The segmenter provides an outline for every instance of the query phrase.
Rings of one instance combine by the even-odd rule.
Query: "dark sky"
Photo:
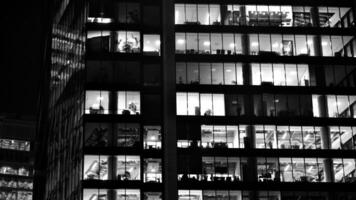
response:
[[[43,56],[43,52],[42,48],[44,36],[43,31],[45,27],[45,19],[43,9],[42,0],[37,0],[33,1],[7,1],[6,6],[3,3],[2,11],[6,15],[1,17],[2,25],[1,32],[1,69],[0,73],[1,85],[1,102],[0,113],[10,113],[20,115],[35,115],[37,106],[40,75],[40,68],[42,64]]]

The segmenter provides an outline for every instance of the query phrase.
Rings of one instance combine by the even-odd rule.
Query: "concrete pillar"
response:
[[[221,23],[223,25],[228,25],[227,10],[227,5],[221,5],[220,7]]]
[[[248,175],[244,177],[244,181],[251,182],[257,182],[257,157],[248,157],[247,160],[248,169],[247,171]],[[246,149],[255,149],[256,140],[255,133],[255,129],[254,125],[246,125],[246,137],[244,142]],[[247,93],[244,97],[245,111],[247,116],[254,116],[254,106],[253,95]],[[252,85],[252,78],[251,63],[243,63],[243,71],[244,85]],[[243,33],[241,37],[242,53],[244,55],[249,55],[250,49],[250,42],[248,34]],[[240,12],[241,16],[240,21],[240,25],[245,26],[247,25],[246,10],[246,6],[240,6]],[[251,191],[250,196],[253,199],[255,199],[256,193],[253,191]]]
[[[326,126],[322,126],[324,127],[321,127],[321,143],[322,149],[331,149],[331,145],[330,132],[330,128]]]
[[[118,38],[116,37],[118,36],[116,31],[111,31],[110,34],[109,48],[109,52],[116,52],[118,50],[117,47]]]
[[[324,160],[323,158],[324,169],[324,173],[325,181],[328,182],[334,182],[334,177],[333,162],[332,158],[325,158]],[[329,149],[331,148],[330,129],[328,126],[325,126],[321,127],[321,137],[322,149]],[[322,95],[318,97],[318,101],[319,111],[320,117],[328,117],[327,103],[327,99],[325,95]]]
[[[110,156],[109,159],[109,163],[108,167],[109,169],[108,171],[109,175],[108,173],[109,180],[117,180],[117,157],[115,156]]]
[[[117,198],[117,194],[116,190],[112,189],[110,190],[108,190],[108,200],[116,200]]]
[[[163,199],[170,200],[178,199],[177,178],[177,153],[176,130],[176,87],[175,78],[176,74],[175,63],[175,35],[174,26],[175,22],[174,13],[174,0],[162,0],[162,50],[163,87],[163,129],[162,133],[163,143],[163,180],[164,188]]]
[[[117,109],[117,92],[110,91],[109,94],[109,114],[116,114],[118,110]]]
[[[319,12],[318,7],[311,7],[310,10],[311,22],[313,27],[319,27],[320,22],[319,17]]]
[[[255,127],[252,125],[247,125],[246,128],[246,132],[248,140],[247,144],[248,145],[244,147],[250,149],[255,149],[256,147],[255,143],[256,143],[255,131]]]
[[[247,8],[243,5],[241,5],[240,8],[240,16],[241,14],[240,21],[240,25],[244,26],[247,25],[246,9]]]
[[[328,182],[335,182],[334,175],[333,165],[333,161],[332,158],[327,158],[323,160],[324,167],[324,171],[325,181]]]
[[[324,95],[319,95],[317,101],[318,99],[318,105],[319,113],[320,117],[328,117],[327,101],[327,97]]]

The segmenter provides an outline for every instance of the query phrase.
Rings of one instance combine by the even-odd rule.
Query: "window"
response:
[[[162,200],[162,193],[160,192],[145,192],[144,195],[144,200]]]
[[[107,199],[108,195],[108,190],[106,189],[83,189],[83,200],[100,199]]]
[[[356,127],[336,127],[332,126],[333,127],[330,127],[331,147],[333,149],[344,149],[349,150],[356,149],[355,134],[356,136]]]
[[[312,98],[308,95],[285,95],[275,94],[277,95],[269,94],[265,94],[261,95],[254,95],[254,106],[255,104],[254,110],[256,116],[276,116],[280,117],[291,116],[307,116],[311,117],[313,112],[312,113],[311,109],[318,105],[312,105]],[[316,100],[313,98],[313,102]],[[318,110],[313,110],[316,112]]]
[[[184,24],[185,20],[185,8],[184,4],[175,4],[175,24]]]
[[[141,193],[139,189],[117,189],[116,192],[117,197],[116,200],[140,200],[141,198]]]
[[[210,181],[240,181],[241,179],[241,170],[242,163],[246,163],[245,162],[244,160],[237,157],[202,157],[203,176],[203,180]]]
[[[160,39],[160,35],[150,35],[146,34],[142,37],[144,37],[144,46],[143,51],[145,55],[150,55],[159,56],[160,54],[160,48],[161,44]]]
[[[187,115],[218,116],[224,116],[225,114],[225,105],[224,94],[210,94],[188,93],[177,93],[176,97],[177,99],[177,115]]]
[[[116,45],[116,50],[117,52],[126,53],[139,53],[140,51],[140,34],[139,32],[131,31],[118,31],[116,32],[117,36]]]
[[[176,63],[176,84],[205,84],[212,85],[210,84],[227,85],[243,85],[242,67],[242,63]],[[188,81],[185,80],[188,79]]]
[[[90,83],[108,83],[113,82],[113,75],[114,73],[113,68],[113,64],[112,62],[104,61],[89,61],[89,59],[86,63],[86,81]]]
[[[146,64],[143,66],[144,76],[144,86],[157,86],[161,85],[161,66],[157,64]]]
[[[141,15],[140,14],[140,5],[137,3],[119,2],[115,2],[117,10],[115,13],[115,17],[118,22],[120,23],[135,24],[139,24]]]
[[[21,151],[30,151],[30,142],[28,141],[19,140],[7,139],[0,139],[0,148],[5,149],[9,149]]]
[[[0,165],[0,174],[16,175],[23,176],[30,176],[30,173],[32,176],[31,172],[32,173],[30,169],[23,167],[15,167],[7,165]]]
[[[118,94],[118,114],[128,115],[132,114],[135,115],[139,115],[141,111],[140,96],[140,92],[128,91],[119,91]]]
[[[108,169],[109,171],[108,164],[108,156],[102,155],[85,155],[84,158],[84,180],[88,179],[89,180],[94,180],[92,179],[99,180],[108,180]]]
[[[89,5],[89,11],[88,22],[93,23],[108,23],[112,22],[112,9],[110,6],[110,2],[106,0],[101,1],[97,0],[98,1],[91,1]]]
[[[354,96],[336,95],[338,96],[331,95],[327,95],[327,99],[328,115],[329,117],[346,118],[354,118],[356,117],[355,113],[356,97]]]
[[[334,170],[334,174],[335,182],[346,182],[346,183],[354,181],[356,179],[354,175],[354,172],[356,167],[355,163],[355,159],[345,158],[341,159],[335,158],[333,160]]]
[[[146,159],[145,158],[144,173],[144,182],[162,182],[162,166],[161,159],[157,159],[150,158]]]
[[[186,42],[185,33],[176,33],[176,53],[179,54],[185,54],[186,52]]]
[[[106,123],[86,123],[85,126],[85,146],[93,146],[102,147],[109,146],[110,144],[109,138],[112,133],[112,128],[110,124]]]
[[[117,158],[117,180],[127,180],[132,181],[141,180],[141,176],[140,174],[141,170],[140,169],[141,165],[140,158],[139,156],[116,156]]]
[[[255,125],[256,135],[256,148],[263,148],[274,149],[278,148],[283,149],[321,149],[320,127],[316,127],[284,126],[260,125]]]
[[[109,92],[105,91],[86,91],[86,95],[85,112],[87,114],[109,114]]]
[[[92,52],[107,52],[111,51],[111,44],[110,46],[111,40],[112,40],[110,31],[88,31],[87,34],[86,48],[89,53]]]
[[[144,149],[161,149],[162,145],[161,142],[161,126],[144,126]]]
[[[245,126],[218,126],[206,125],[202,125],[201,128],[201,142],[202,148],[243,148],[243,139],[245,136]]]
[[[187,84],[187,80],[186,79],[187,76],[186,63],[176,63],[176,84]]]
[[[281,167],[280,169],[282,173],[281,174],[281,180],[284,182],[294,182],[298,181],[305,182],[325,182],[324,175],[324,166],[323,162],[321,158],[279,158],[280,165]]]
[[[139,146],[140,138],[140,128],[139,124],[133,124],[135,123],[129,124],[121,124],[121,123],[116,125],[117,135],[117,146],[120,147],[137,147]]]
[[[178,200],[191,200],[202,199],[202,191],[200,190],[179,190],[178,193]]]
[[[159,27],[161,23],[161,20],[156,20],[159,19],[161,17],[160,8],[158,5],[147,5],[143,4],[143,17],[142,15],[143,20],[143,24],[148,27]]]

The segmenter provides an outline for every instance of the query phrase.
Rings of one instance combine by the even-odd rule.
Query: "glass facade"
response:
[[[178,200],[219,199],[252,200],[343,199],[352,199],[354,194],[348,193],[344,196],[338,190],[355,182],[356,173],[355,158],[355,89],[355,34],[351,33],[355,26],[353,3],[322,2],[299,2],[287,1],[282,3],[274,1],[262,2],[202,1],[182,1],[175,1],[175,13],[176,97],[178,164]],[[334,188],[328,191],[324,188]]]
[[[52,37],[48,134],[46,200],[163,200],[222,200],[349,200],[356,199],[353,186],[356,181],[355,151],[356,147],[356,68],[355,5],[351,0],[322,2],[292,1],[280,2],[272,0],[262,3],[257,1],[241,2],[210,0],[155,0],[145,1],[103,0],[75,1],[67,0],[56,12]],[[0,147],[12,148],[6,140],[1,140]]]

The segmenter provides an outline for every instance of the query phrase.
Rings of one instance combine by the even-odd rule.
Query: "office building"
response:
[[[356,165],[356,74],[355,3],[351,0],[329,1],[314,1],[244,0],[239,2],[232,0],[146,0],[92,0],[86,1],[56,0],[53,7],[52,47],[48,69],[49,83],[47,125],[45,130],[47,139],[46,162],[47,181],[43,199],[99,200],[174,200],[226,199],[235,200],[295,200],[299,199],[328,200],[355,199]]]
[[[0,121],[0,200],[32,200],[33,192],[33,178],[34,172],[33,168],[34,162],[34,154],[33,141],[35,134],[35,121],[32,117],[22,116],[20,117],[2,113]]]

